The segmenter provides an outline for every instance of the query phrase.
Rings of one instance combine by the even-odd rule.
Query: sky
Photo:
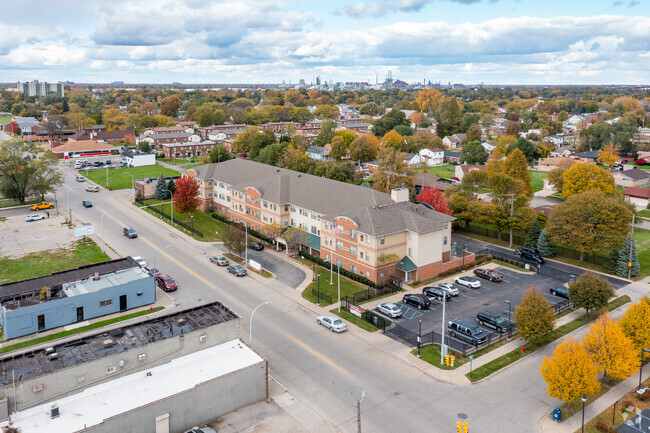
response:
[[[318,75],[322,81],[383,81],[390,70],[393,77],[410,83],[428,81],[473,84],[650,84],[650,0],[322,0],[248,0],[236,1],[184,0],[23,0],[11,2],[5,0],[0,17],[0,82],[30,81],[98,83],[121,81],[128,83],[296,83],[303,78],[308,85]]]

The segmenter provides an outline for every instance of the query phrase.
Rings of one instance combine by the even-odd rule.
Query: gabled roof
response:
[[[396,269],[400,270],[404,272],[408,272],[413,271],[417,269],[417,267],[414,263],[408,256],[404,256],[396,266]]]
[[[624,195],[634,197],[650,199],[650,188],[641,188],[629,187],[624,189]]]
[[[444,156],[447,157],[455,157],[460,158],[462,154],[460,153],[462,152],[457,152],[449,151],[445,150],[444,152]]]
[[[306,151],[306,153],[316,154],[320,155],[324,155],[329,153],[329,149],[325,147],[314,146],[310,146]]]
[[[478,170],[487,171],[486,165],[468,165],[464,164],[460,166],[464,174],[466,174],[473,170]]]
[[[635,167],[629,170],[621,171],[616,170],[612,171],[612,175],[620,175],[628,177],[634,180],[638,180],[650,178],[650,174],[648,171],[639,169]]]
[[[590,150],[592,151],[578,152],[573,154],[581,158],[587,158],[596,159],[599,157],[600,151]]]
[[[163,132],[146,135],[141,136],[142,139],[147,138],[151,138],[155,140],[157,139],[178,138],[187,138],[195,134],[193,133],[180,131],[178,132]]]
[[[80,141],[76,141],[68,142],[64,144],[53,149],[53,152],[57,153],[68,152],[98,151],[111,150],[116,149],[116,147],[109,144],[102,143],[94,140],[82,140]]]

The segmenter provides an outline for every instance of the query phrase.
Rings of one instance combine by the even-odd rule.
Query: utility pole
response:
[[[510,216],[509,233],[509,248],[512,248],[513,244],[513,240],[512,221],[513,217],[514,199],[514,194],[511,194],[511,212]]]
[[[634,245],[634,237],[633,239],[634,233],[634,229],[635,215],[633,214],[631,230],[631,238],[628,265],[628,279],[632,278],[631,277],[631,271],[632,265],[631,267],[632,261],[632,253]]]
[[[356,402],[357,410],[357,419],[358,429],[358,433],[361,433],[361,415],[360,406],[361,402],[365,399],[365,391],[362,391],[361,396],[361,398]]]

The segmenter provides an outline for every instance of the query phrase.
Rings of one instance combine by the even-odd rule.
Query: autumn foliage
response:
[[[182,176],[176,183],[176,190],[173,198],[175,211],[189,215],[190,212],[196,212],[198,209],[201,201],[198,194],[199,190],[199,186],[198,183],[188,176]]]
[[[598,318],[595,322],[590,325],[589,332],[582,340],[584,348],[590,356],[594,364],[598,367],[599,373],[603,373],[610,376],[615,379],[625,379],[633,374],[638,368],[639,356],[639,352],[633,349],[632,341],[625,335],[622,328],[619,323],[610,319],[609,313],[605,313]]]
[[[650,348],[650,317],[650,298],[645,297],[629,307],[623,316],[619,321],[625,335],[631,339],[636,350],[639,351],[643,348]]]
[[[447,203],[443,193],[437,188],[434,188],[430,185],[425,185],[420,191],[420,192],[416,197],[416,201],[424,202],[432,206],[437,211],[449,215],[453,214]]]

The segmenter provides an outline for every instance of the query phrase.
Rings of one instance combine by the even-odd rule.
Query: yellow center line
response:
[[[304,348],[313,354],[317,356],[329,364],[345,374],[349,375],[348,371],[331,360],[327,357],[319,352],[313,349],[309,346],[303,342],[293,337],[287,336],[296,343]]]

